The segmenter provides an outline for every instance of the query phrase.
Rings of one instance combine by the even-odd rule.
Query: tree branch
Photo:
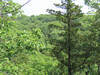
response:
[[[20,8],[24,7],[27,3],[28,4],[31,0],[28,0],[27,2],[23,4]]]
[[[16,11],[20,9],[30,2],[32,0],[29,0],[26,2],[18,8],[14,8],[16,9],[11,11],[10,12],[14,13]],[[8,14],[9,12],[9,11],[5,11],[7,12],[3,14]]]

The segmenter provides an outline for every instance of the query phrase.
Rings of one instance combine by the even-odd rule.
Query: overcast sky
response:
[[[24,6],[22,9],[26,15],[30,16],[31,15],[36,15],[43,14],[47,14],[46,9],[49,9],[47,8],[52,9],[58,9],[52,4],[56,3],[60,3],[61,0],[31,0],[31,2]],[[82,0],[78,0],[74,2],[77,4],[83,6],[82,10],[85,14],[88,10],[89,11],[88,7],[84,5],[84,1]],[[15,2],[20,3],[18,4],[23,4],[29,0],[15,0]]]

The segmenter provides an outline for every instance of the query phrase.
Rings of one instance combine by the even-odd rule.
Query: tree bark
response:
[[[90,68],[91,70],[90,65],[88,65],[88,71],[86,71],[86,75],[89,75],[89,72],[91,72]]]
[[[71,9],[71,0],[66,0],[67,2],[67,15],[68,27],[68,42],[67,40],[68,46],[68,75],[72,75],[71,60],[71,11],[70,13]]]
[[[89,73],[89,71],[88,71],[84,74],[88,75]]]
[[[100,74],[100,64],[98,64],[98,75]]]

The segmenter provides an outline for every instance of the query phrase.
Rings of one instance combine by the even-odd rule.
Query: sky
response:
[[[24,12],[24,14],[29,16],[34,15],[47,14],[49,14],[45,11],[49,8],[50,9],[59,10],[52,4],[56,3],[60,3],[61,0],[31,0],[28,4],[23,7],[22,9]],[[84,1],[82,0],[78,0],[74,2],[78,5],[84,6],[82,8],[82,10],[85,14],[86,13],[90,10],[89,9],[86,5],[84,5]],[[16,2],[20,4],[23,4],[29,0],[13,0]]]

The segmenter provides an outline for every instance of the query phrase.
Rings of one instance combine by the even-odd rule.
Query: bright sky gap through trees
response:
[[[34,14],[35,15],[43,14],[47,14],[46,9],[49,9],[47,8],[52,9],[58,9],[52,4],[56,3],[60,3],[60,0],[31,0],[31,2],[24,6],[22,9],[23,10],[25,14],[29,16]],[[78,0],[76,1],[75,2],[75,3],[81,6],[82,6],[82,10],[85,14],[86,13],[90,10],[88,6],[84,5],[84,1],[82,0]],[[13,0],[16,2],[22,4],[23,4],[28,0]]]

